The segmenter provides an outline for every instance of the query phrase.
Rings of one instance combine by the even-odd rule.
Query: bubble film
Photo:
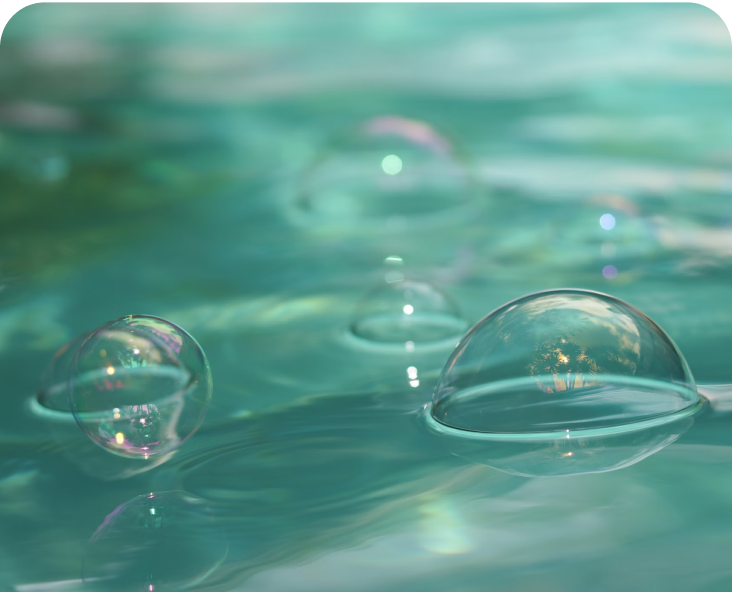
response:
[[[383,344],[401,344],[409,350],[410,345],[415,347],[449,341],[453,346],[464,333],[467,328],[467,324],[460,314],[454,301],[449,295],[432,283],[408,279],[385,283],[369,294],[356,308],[351,326],[351,332],[360,339]]]
[[[68,386],[70,406],[77,423],[94,442],[119,455],[146,458],[171,452],[193,434],[203,421],[211,395],[212,385],[210,370],[204,353],[195,340],[181,328],[163,319],[147,316],[130,315],[107,323],[89,335],[76,352],[69,368]]]
[[[554,290],[526,296],[502,306],[475,325],[460,342],[446,364],[435,392],[431,410],[432,417],[444,425],[466,431],[505,434],[525,434],[611,428],[673,415],[699,402],[693,377],[681,353],[666,333],[648,317],[630,305],[612,296],[581,290]]]
[[[457,211],[469,205],[473,199],[473,185],[465,165],[459,157],[451,141],[426,122],[390,115],[365,120],[351,132],[332,142],[330,149],[319,157],[302,177],[295,204],[305,222],[324,224],[364,223],[389,220],[398,226],[416,218],[423,220],[432,217],[439,221],[447,211]]]

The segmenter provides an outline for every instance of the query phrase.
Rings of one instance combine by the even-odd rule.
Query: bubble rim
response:
[[[480,432],[457,428],[443,424],[432,416],[431,405],[427,404],[417,411],[419,423],[432,433],[437,435],[465,440],[492,441],[549,441],[593,438],[645,430],[696,415],[706,408],[708,403],[706,398],[700,395],[697,401],[678,411],[649,419],[601,428],[595,428],[540,432]]]

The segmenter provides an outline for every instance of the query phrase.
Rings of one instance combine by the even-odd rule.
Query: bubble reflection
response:
[[[203,582],[213,574],[227,556],[228,546],[226,533],[206,501],[183,491],[170,491],[144,494],[132,499],[111,512],[90,539],[83,559],[82,576],[89,589],[108,592],[138,592],[146,590],[154,592],[172,592],[190,588]]]

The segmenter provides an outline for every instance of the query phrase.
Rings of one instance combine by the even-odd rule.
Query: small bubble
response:
[[[600,224],[603,229],[608,230],[613,229],[616,223],[615,217],[611,214],[607,213],[608,214],[603,214],[600,218]]]
[[[399,173],[402,169],[402,161],[398,156],[394,155],[390,155],[385,157],[382,161],[382,168],[385,173],[389,175],[395,175]]]
[[[351,326],[351,332],[357,337],[374,342],[405,344],[406,351],[413,352],[416,345],[435,343],[447,340],[452,344],[452,338],[461,336],[467,327],[467,323],[459,313],[454,302],[445,292],[428,282],[412,280],[403,280],[382,285],[369,295],[357,306]]]
[[[604,267],[602,271],[602,275],[607,279],[613,279],[618,276],[618,271],[616,267],[612,265],[608,265]]]

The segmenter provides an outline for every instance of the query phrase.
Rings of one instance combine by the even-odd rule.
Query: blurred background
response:
[[[182,325],[199,340],[211,362],[216,390],[207,425],[280,408],[308,397],[381,380],[383,375],[332,336],[349,324],[362,297],[394,274],[427,278],[452,295],[470,324],[505,302],[528,292],[560,287],[591,288],[623,298],[656,320],[681,347],[699,383],[732,383],[730,284],[732,274],[732,46],[726,25],[711,11],[696,4],[35,4],[18,12],[4,29],[0,51],[0,360],[6,409],[0,416],[0,434],[8,452],[9,498],[16,503],[37,485],[18,485],[19,466],[30,466],[46,432],[28,417],[25,405],[52,353],[78,333],[130,312],[158,315]],[[45,546],[43,565],[32,568],[50,578],[72,578],[67,555],[58,556],[59,534]],[[19,545],[11,565],[29,581],[34,551]],[[100,519],[99,510],[75,539],[81,546]],[[131,487],[113,506],[143,491]]]

